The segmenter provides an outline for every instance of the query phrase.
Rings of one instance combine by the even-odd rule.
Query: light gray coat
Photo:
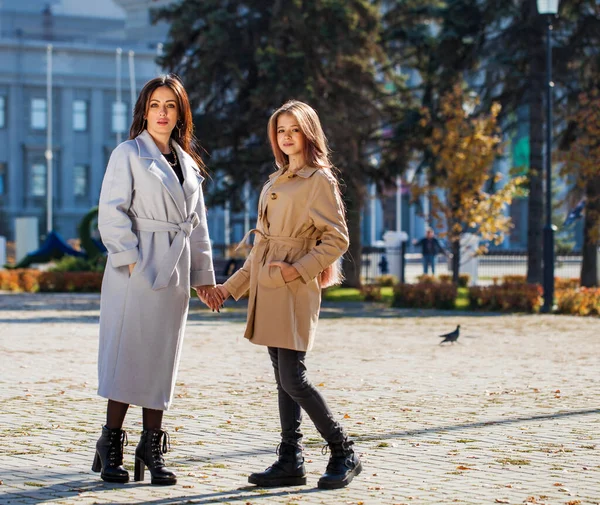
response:
[[[185,328],[191,286],[214,285],[215,279],[201,183],[203,179],[193,158],[173,143],[185,178],[183,186],[148,132],[144,131],[136,138],[120,144],[112,153],[103,182],[100,196],[98,226],[103,242],[108,250],[108,259],[102,283],[98,372],[99,376],[98,395],[117,401],[158,410],[168,410],[172,399]],[[128,266],[134,263],[135,267],[130,276]]]

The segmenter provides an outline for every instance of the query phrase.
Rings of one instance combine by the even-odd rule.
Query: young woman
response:
[[[305,411],[328,444],[331,454],[326,472],[317,483],[320,488],[331,489],[345,487],[361,470],[361,463],[341,425],[335,420],[323,397],[309,381],[306,374],[306,352],[312,348],[320,309],[321,288],[337,283],[341,277],[337,262],[347,249],[349,242],[344,210],[338,183],[329,160],[327,143],[317,114],[308,104],[291,100],[277,110],[269,119],[268,134],[278,170],[270,176],[260,195],[257,228],[248,233],[255,233],[255,244],[244,266],[222,285],[217,286],[225,299],[230,295],[237,300],[249,290],[248,318],[245,337],[255,344],[266,346],[274,369],[277,386],[282,438],[277,461],[264,472],[250,474],[249,482],[263,487],[306,484],[306,477],[301,442],[301,408]]]
[[[135,480],[143,480],[145,467],[150,469],[153,484],[176,484],[176,475],[165,467],[163,454],[167,452],[169,436],[162,428],[163,411],[168,409],[172,400],[188,309],[190,286],[195,287],[201,299],[215,309],[222,303],[222,296],[213,288],[215,280],[201,184],[204,166],[197,152],[189,100],[181,81],[172,74],[150,80],[142,89],[135,106],[129,139],[113,151],[104,178],[100,195],[98,226],[103,241],[109,252],[101,293],[98,394],[108,399],[106,424],[97,443],[93,468],[107,482],[128,482],[129,474],[123,467],[123,447],[128,437],[122,427],[129,404],[143,407],[143,431],[135,453]]]

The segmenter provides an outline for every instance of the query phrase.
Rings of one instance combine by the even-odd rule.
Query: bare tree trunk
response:
[[[583,255],[582,260],[580,284],[585,287],[597,287],[599,284],[599,276],[597,258],[599,243],[598,235],[600,231],[600,174],[588,180],[586,187],[586,206],[584,224],[584,234],[582,250]]]
[[[348,251],[344,257],[344,261],[343,265],[345,278],[344,286],[359,288],[361,287],[361,264],[362,260],[361,255],[362,251],[361,230],[361,213],[364,202],[364,187],[358,187],[351,181],[349,181],[346,188],[345,195],[345,201],[347,208],[347,221],[349,233],[350,243]]]
[[[542,116],[544,101],[544,77],[545,73],[544,62],[544,31],[538,22],[536,27],[530,32],[530,84],[528,101],[529,107],[530,129],[530,142],[529,179],[527,252],[528,256],[527,267],[527,282],[541,284],[543,274],[542,263],[544,214],[543,181],[544,120]],[[535,0],[528,0],[528,15],[543,18],[538,15]]]
[[[460,256],[461,252],[460,247],[460,239],[452,242],[451,245],[451,250],[453,255],[452,260],[452,281],[455,286],[458,286],[460,271],[460,260],[461,260]]]

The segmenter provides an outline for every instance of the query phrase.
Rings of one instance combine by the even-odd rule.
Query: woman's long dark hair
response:
[[[177,98],[179,118],[176,126],[171,133],[171,138],[177,142],[194,160],[202,173],[207,174],[206,167],[199,153],[199,144],[193,132],[194,130],[193,119],[189,99],[186,91],[179,77],[174,74],[168,74],[160,76],[149,81],[145,84],[139,95],[134,108],[134,117],[130,128],[129,139],[133,139],[140,135],[144,130],[146,126],[144,117],[147,113],[150,99],[154,91],[159,87],[166,86],[171,89]]]

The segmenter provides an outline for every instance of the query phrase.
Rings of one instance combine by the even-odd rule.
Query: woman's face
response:
[[[178,103],[175,93],[167,86],[160,86],[152,94],[150,98],[146,115],[148,132],[153,135],[164,136],[169,136],[176,125],[179,117]]]
[[[306,140],[305,141],[305,136],[302,132],[295,117],[290,113],[283,113],[277,119],[277,142],[280,149],[288,156],[293,156],[303,153]]]

